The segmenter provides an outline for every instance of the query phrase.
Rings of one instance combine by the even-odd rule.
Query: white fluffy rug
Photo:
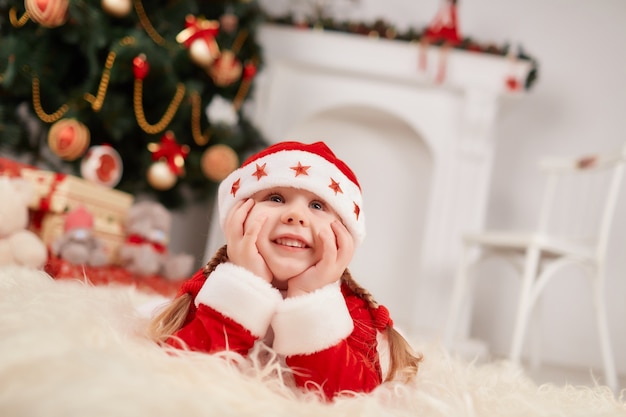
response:
[[[626,405],[623,399],[616,399],[607,387],[537,386],[517,368],[507,363],[476,365],[453,359],[437,346],[415,346],[426,356],[414,385],[384,385],[371,394],[324,403],[311,396],[296,393],[282,382],[276,363],[261,367],[250,361],[231,361],[210,355],[167,351],[156,346],[143,335],[146,319],[137,313],[136,307],[150,300],[150,296],[126,287],[94,287],[79,281],[54,281],[45,273],[14,267],[2,267],[0,271],[0,416],[84,417],[113,416],[152,417],[169,416],[309,416],[313,417],[358,416],[441,416],[450,417],[473,416],[626,416]]]

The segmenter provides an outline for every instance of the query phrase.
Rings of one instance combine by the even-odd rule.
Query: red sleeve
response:
[[[192,349],[211,353],[220,351],[229,350],[245,355],[258,339],[265,336],[275,311],[282,298],[279,292],[268,283],[249,271],[230,263],[223,263],[216,268],[201,286],[195,295],[194,301],[190,308],[184,326],[168,341],[171,345],[180,347],[177,337]]]
[[[293,300],[291,304],[279,309],[273,324],[276,336],[274,349],[286,355],[286,363],[293,371],[297,385],[304,388],[320,387],[329,400],[342,391],[369,392],[382,383],[376,338],[377,332],[373,325],[371,313],[365,302],[345,287],[340,290],[329,286],[315,293]]]
[[[295,355],[287,358],[286,363],[294,372],[294,377],[297,385],[304,388],[311,384],[321,387],[327,399],[331,399],[341,391],[370,392],[382,383],[381,377],[377,362],[373,362],[362,352],[357,350],[346,341],[342,341],[338,344],[322,351],[308,355]]]
[[[245,356],[257,339],[246,329],[241,325],[233,320],[221,314],[215,310],[201,303],[196,310],[194,318],[190,321],[177,332],[167,341],[171,345],[180,348],[182,347],[179,340],[184,342],[191,350],[200,351],[211,353],[227,350],[233,351]]]

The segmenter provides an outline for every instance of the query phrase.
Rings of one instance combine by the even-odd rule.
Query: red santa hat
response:
[[[219,187],[218,196],[220,223],[223,228],[226,217],[231,208],[239,201],[247,198],[259,191],[275,187],[290,187],[307,190],[317,195],[335,210],[351,234],[356,244],[361,243],[365,235],[364,214],[363,216],[361,188],[353,171],[331,151],[325,143],[319,142],[308,144],[292,141],[288,141],[275,144],[250,157],[236,170],[223,180]]]

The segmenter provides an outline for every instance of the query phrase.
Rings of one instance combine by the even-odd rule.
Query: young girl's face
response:
[[[330,224],[334,221],[340,219],[336,212],[323,200],[313,193],[305,190],[288,187],[276,187],[271,189],[258,192],[251,197],[255,202],[246,222],[258,216],[267,217],[257,239],[257,249],[274,275],[274,285],[281,289],[286,288],[286,284],[289,279],[302,273],[321,259],[323,246],[319,236],[320,231],[324,229],[332,230]]]

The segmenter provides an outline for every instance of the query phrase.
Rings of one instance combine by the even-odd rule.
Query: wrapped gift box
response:
[[[0,176],[17,177],[21,176],[22,169],[27,168],[32,169],[33,167],[27,164],[23,163],[4,157],[0,157]]]
[[[48,246],[64,233],[65,214],[82,204],[94,217],[94,235],[103,241],[107,249],[111,263],[116,263],[118,250],[125,240],[124,222],[128,211],[134,200],[132,195],[118,190],[113,189],[70,175],[28,168],[21,168],[21,176],[33,184],[35,191],[35,195],[29,205],[32,213],[31,229],[37,233]]]

